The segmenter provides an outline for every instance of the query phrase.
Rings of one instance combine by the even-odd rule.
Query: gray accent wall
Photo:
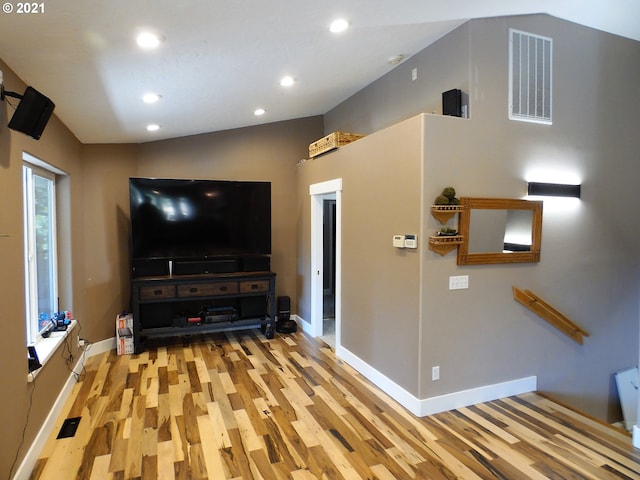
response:
[[[352,230],[343,240],[343,346],[421,400],[536,374],[539,389],[603,419],[614,420],[621,418],[613,373],[638,364],[640,307],[640,223],[633,209],[638,199],[636,184],[640,178],[640,95],[640,43],[542,15],[473,20],[433,44],[325,115],[325,130],[371,134],[361,141],[298,167],[299,223],[299,311],[304,318],[308,309],[307,238],[305,234],[309,183],[345,176],[343,228]],[[443,257],[427,249],[426,238],[441,226],[429,213],[430,204],[443,187],[453,185],[461,196],[524,198],[528,177],[534,172],[547,172],[549,181],[571,172],[582,182],[582,198],[574,209],[558,209],[546,201],[542,233],[542,260],[536,264],[457,266],[455,252]],[[514,28],[553,38],[553,125],[508,121],[508,28]],[[412,276],[420,287],[405,284],[400,258],[387,260],[397,217],[419,212],[422,256],[411,257],[421,273]],[[533,291],[591,333],[582,347],[512,300],[512,285]],[[372,207],[363,186],[352,188],[347,178],[357,176],[373,190],[393,192],[405,173],[410,179],[420,169],[422,173],[421,199],[416,206],[411,199],[418,196],[409,180],[396,216]],[[440,116],[442,91],[458,87],[468,95],[470,119]],[[369,238],[367,270],[358,270],[346,254],[361,237]],[[470,275],[469,290],[448,291],[448,276]],[[384,307],[380,300],[388,285],[406,285],[407,299],[388,296]],[[391,133],[408,119],[411,129],[422,124],[419,142],[408,131],[396,137]],[[417,319],[398,322],[396,310],[411,317],[415,301],[419,301]],[[382,238],[377,248],[365,223],[376,224]],[[440,366],[440,380],[431,382],[431,366]],[[406,148],[408,143],[418,151],[420,167],[416,161]],[[418,81],[411,81],[411,69],[418,68]],[[360,206],[356,211],[348,211],[349,200]],[[379,156],[378,137],[386,139]],[[407,218],[405,230],[415,228]]]

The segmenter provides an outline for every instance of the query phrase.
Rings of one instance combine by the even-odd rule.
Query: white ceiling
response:
[[[393,68],[386,60],[400,53],[408,58],[469,19],[525,13],[548,13],[554,16],[640,41],[640,0],[322,0],[92,0],[57,0],[41,3],[46,11],[32,14],[0,13],[0,58],[25,82],[51,98],[56,104],[55,113],[83,143],[118,143],[150,141],[322,114]],[[142,51],[135,43],[135,35],[143,29],[151,29],[165,37],[156,51]],[[330,34],[328,24],[337,17],[347,17],[352,27],[341,35]],[[141,95],[152,90],[164,96],[157,104],[142,104]],[[297,79],[294,86],[285,90],[278,82],[285,73]],[[160,124],[160,130],[148,133],[144,127],[149,123]],[[259,106],[268,112],[257,118],[252,113]],[[5,90],[17,89],[5,80]]]

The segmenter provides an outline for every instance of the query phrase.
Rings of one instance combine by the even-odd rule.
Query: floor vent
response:
[[[64,421],[60,430],[56,438],[59,439],[65,438],[69,438],[75,436],[75,434],[81,419],[81,417],[72,417],[74,418],[69,418]]]

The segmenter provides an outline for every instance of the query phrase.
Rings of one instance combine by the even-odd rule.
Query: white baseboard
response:
[[[77,382],[73,373],[70,374],[41,427],[15,474],[13,480],[28,480],[39,456],[43,449],[54,428],[63,408],[72,392],[74,386]],[[115,337],[92,344],[85,354],[83,359],[82,354],[74,366],[73,371],[78,373],[82,368],[82,362],[88,358],[111,350],[116,348],[116,342]]]
[[[310,322],[305,321],[303,318],[298,315],[292,315],[293,318],[294,316],[299,326],[302,326],[303,331],[309,335],[313,336],[313,335]]]
[[[426,416],[445,411],[468,406],[479,403],[491,401],[502,398],[525,393],[532,392],[537,390],[537,376],[530,376],[489,385],[469,389],[420,400],[420,412],[419,416]]]
[[[632,435],[632,442],[634,447],[638,449],[640,449],[640,428],[637,424],[633,426]]]
[[[341,345],[336,345],[336,355],[353,367],[366,378],[401,405],[415,415],[421,417],[437,413],[510,396],[535,391],[537,387],[537,376],[532,376],[479,387],[423,399],[418,398],[412,394]],[[297,315],[298,322],[302,327],[305,333],[312,335],[311,324]]]
[[[337,346],[336,354],[379,388],[412,413],[417,416],[421,417],[466,406],[533,391],[537,390],[537,377],[533,376],[465,390],[423,399],[419,399],[342,346]]]

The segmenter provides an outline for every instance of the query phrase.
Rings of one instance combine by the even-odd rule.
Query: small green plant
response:
[[[452,187],[445,187],[442,192],[435,200],[435,205],[459,205],[460,203],[459,199],[456,196],[456,190]]]
[[[442,194],[442,195],[446,197],[450,200],[454,199],[456,195],[456,192],[454,188],[452,187],[447,187],[443,189]]]
[[[449,227],[444,227],[440,229],[440,233],[446,235],[453,235],[457,234],[457,230],[455,228]]]
[[[449,204],[449,200],[446,196],[442,195],[439,195],[435,200],[435,205],[447,205]]]

